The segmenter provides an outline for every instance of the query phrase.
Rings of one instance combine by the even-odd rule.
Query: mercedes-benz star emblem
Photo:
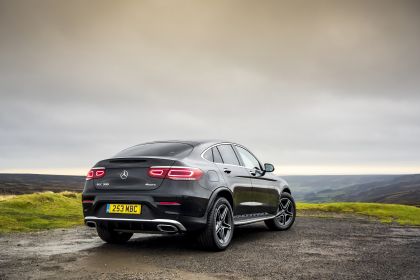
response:
[[[120,178],[124,180],[127,179],[128,175],[128,171],[127,170],[123,170],[120,174]]]

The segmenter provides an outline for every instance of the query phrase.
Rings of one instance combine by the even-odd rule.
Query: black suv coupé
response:
[[[289,188],[285,181],[273,175],[274,165],[266,163],[262,165],[254,155],[245,147],[236,143],[216,141],[161,141],[137,145],[122,151],[113,157],[99,162],[88,172],[82,198],[84,216],[86,225],[96,228],[101,240],[112,243],[120,243],[128,241],[135,232],[188,233],[195,235],[202,246],[212,250],[223,250],[230,244],[235,226],[264,221],[268,228],[274,230],[288,230],[295,221],[296,207]]]

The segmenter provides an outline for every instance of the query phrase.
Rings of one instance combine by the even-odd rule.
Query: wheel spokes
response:
[[[223,212],[222,212],[220,217],[221,221],[225,221],[227,215],[228,209],[225,205]]]
[[[222,228],[223,227],[230,230],[231,229],[231,225],[225,222],[223,222],[222,224]]]
[[[290,203],[290,200],[287,200],[286,205],[282,207],[284,209],[282,210],[287,210],[290,205],[291,201]]]
[[[216,229],[216,234],[220,237],[218,238],[223,238],[224,233],[223,232],[223,228],[224,227],[220,226]]]
[[[221,243],[226,243],[229,238],[232,229],[231,220],[231,216],[227,214],[229,213],[229,208],[225,205],[223,205],[218,208],[216,216],[216,227],[215,229],[217,238],[218,238]]]
[[[293,213],[293,207],[294,207],[290,199],[286,198],[282,198],[280,201],[279,210],[279,214],[277,218],[277,219],[280,224],[280,225],[285,226],[292,220],[294,214]]]
[[[282,225],[285,225],[286,223],[286,216],[284,213],[282,216]]]

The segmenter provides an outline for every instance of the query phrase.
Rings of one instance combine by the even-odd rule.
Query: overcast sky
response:
[[[275,163],[278,174],[354,174],[377,173],[420,173],[420,1],[273,1],[195,1],[32,1],[0,0],[0,172],[17,172],[83,174],[96,162],[132,145],[151,140],[213,138],[235,141],[247,146],[258,155],[261,161]]]

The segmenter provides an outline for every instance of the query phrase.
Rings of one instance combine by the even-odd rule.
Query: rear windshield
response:
[[[193,148],[191,145],[182,143],[150,143],[148,144],[142,144],[131,147],[124,150],[115,155],[114,157],[131,157],[144,156],[179,157],[179,158],[187,156],[191,152]]]

